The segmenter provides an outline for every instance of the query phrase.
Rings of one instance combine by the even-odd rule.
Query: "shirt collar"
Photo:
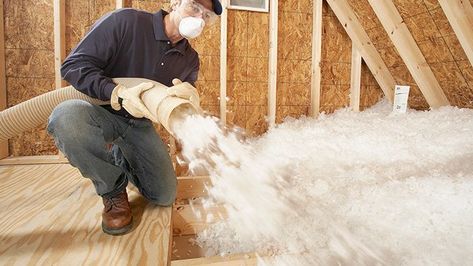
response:
[[[164,11],[165,10],[160,10],[153,15],[153,24],[155,39],[158,41],[170,41],[164,30],[164,16],[168,15],[168,12]],[[178,42],[174,48],[182,54],[183,54],[187,47],[188,43],[187,39],[184,38],[184,39]]]

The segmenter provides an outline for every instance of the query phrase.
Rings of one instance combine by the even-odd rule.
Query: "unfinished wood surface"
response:
[[[205,250],[197,244],[195,235],[186,235],[180,236],[175,234],[172,238],[173,242],[172,247],[171,261],[180,260],[185,260],[205,257]]]
[[[53,0],[43,1],[24,0],[22,1],[4,1],[5,48],[8,102],[9,107],[55,88],[54,55],[54,19]],[[9,140],[10,155],[15,156],[50,154],[57,154],[53,141],[48,135],[43,124],[42,126],[15,136]]]
[[[125,1],[127,0],[116,0],[116,9],[120,9],[125,7]]]
[[[66,82],[62,80],[61,73],[61,65],[64,60],[66,55],[65,36],[65,30],[66,26],[65,21],[65,0],[54,0],[54,41],[55,63],[55,85],[56,89],[66,86]],[[63,153],[59,152],[60,159],[66,159]]]
[[[426,100],[431,107],[438,107],[450,104],[436,78],[426,61],[416,42],[412,36],[393,2],[389,1],[381,1],[369,0],[370,3],[379,20],[383,26],[407,67],[423,94]]]
[[[360,111],[360,101],[361,79],[361,73],[362,59],[360,54],[358,50],[355,46],[352,46],[352,55],[351,74],[350,97],[350,106],[353,110],[357,112]]]
[[[194,204],[175,204],[173,207],[173,224],[172,226],[174,235],[193,235],[198,233],[206,229],[210,225],[219,221],[223,220],[227,218],[227,213],[223,205],[207,206],[205,207],[201,204],[198,203]]]
[[[68,265],[72,264],[113,265],[166,265],[170,240],[170,230],[171,208],[162,208],[150,204],[133,190],[129,191],[129,199],[132,207],[134,220],[133,231],[123,236],[108,236],[101,231],[101,213],[102,207],[101,198],[96,195],[91,182],[81,176],[76,169],[67,164],[56,165],[0,166],[0,196],[1,200],[0,219],[0,265]]]
[[[323,13],[322,15],[323,0],[313,0],[313,21],[312,44],[312,65],[311,88],[311,103],[310,114],[314,116],[318,115],[320,110],[320,102],[321,80],[321,70],[320,63],[321,65],[322,39],[322,21]]]
[[[274,126],[276,119],[276,95],[277,91],[278,57],[277,59],[278,51],[278,0],[270,0],[270,25],[269,56],[269,64],[268,101],[268,118],[269,126]]]
[[[473,9],[472,5],[469,1],[461,0],[438,0],[453,29],[471,64],[473,65]]]
[[[59,155],[49,155],[27,156],[19,156],[11,157],[0,160],[0,166],[5,165],[25,165],[46,164],[64,164],[68,163],[68,159],[63,156],[61,154]]]
[[[252,253],[248,254],[240,254],[228,255],[224,257],[220,256],[201,258],[182,260],[172,261],[170,266],[196,266],[200,265],[223,266],[254,266],[258,265],[258,259],[256,253]]]
[[[66,84],[62,79],[60,71],[62,63],[65,58],[66,54],[65,37],[65,26],[66,28],[65,19],[65,0],[54,0],[54,40],[55,62],[55,84],[56,88],[60,88],[66,85]]]
[[[177,180],[178,181],[177,188],[177,192],[176,199],[178,200],[191,199],[208,196],[207,187],[211,186],[211,182],[209,176],[185,176],[183,177],[178,177]]]
[[[6,83],[5,62],[5,52],[4,29],[3,0],[0,3],[0,111],[1,111],[7,108],[7,96]],[[6,141],[0,142],[0,159],[6,158],[9,154],[8,144],[8,140]]]
[[[219,98],[220,112],[220,119],[222,126],[226,126],[227,102],[227,46],[228,48],[227,41],[228,18],[227,5],[227,0],[222,0],[221,2],[223,10],[221,16],[221,24],[220,41],[220,94]]]
[[[395,80],[382,59],[380,55],[372,43],[366,32],[350,6],[346,0],[327,0],[328,3],[340,22],[344,27],[347,33],[350,37],[353,43],[359,50],[362,57],[383,91],[387,99],[392,103],[394,95]]]

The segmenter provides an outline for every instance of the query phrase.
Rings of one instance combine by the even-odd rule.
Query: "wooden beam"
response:
[[[227,108],[227,51],[228,41],[227,43],[228,22],[227,0],[223,0],[221,4],[223,9],[222,11],[221,18],[220,50],[220,115],[221,125],[224,126],[226,125]]]
[[[206,249],[199,246],[196,242],[196,235],[172,235],[171,261],[171,266],[174,261],[190,260],[189,259],[206,257]]]
[[[116,0],[116,9],[120,9],[125,7],[125,1],[127,0]]]
[[[39,155],[37,156],[27,156],[11,157],[0,160],[0,166],[11,165],[27,165],[48,164],[65,164],[69,163],[67,158],[64,157],[60,155]]]
[[[6,81],[5,60],[5,55],[4,32],[4,27],[3,0],[0,3],[0,111],[1,111],[7,108],[7,94]],[[8,144],[8,140],[0,142],[0,159],[6,158],[9,154]]]
[[[60,71],[62,63],[65,58],[66,54],[65,37],[65,0],[54,0],[54,40],[55,62],[55,84],[56,88],[63,88],[66,84],[62,79]]]
[[[205,208],[202,204],[196,203],[190,205],[189,202],[197,202],[192,199],[208,196],[207,188],[212,185],[209,176],[186,176],[184,177],[178,177],[176,202],[180,202],[173,206],[172,223],[174,235],[191,235],[202,231],[210,224],[214,223],[226,217],[226,211],[222,204]]]
[[[354,46],[357,47],[362,57],[383,91],[387,99],[392,103],[394,95],[395,80],[390,72],[362,26],[351,7],[349,5],[346,0],[327,0],[328,3],[340,22],[342,24],[352,41]]]
[[[313,7],[313,22],[312,45],[312,66],[311,89],[311,103],[310,114],[314,116],[318,115],[320,110],[320,102],[321,80],[321,61],[322,39],[322,10],[323,0],[314,0]]]
[[[418,46],[407,27],[393,2],[391,1],[368,0],[377,16],[410,72],[420,89],[429,105],[434,108],[450,104]]]
[[[360,108],[360,101],[361,79],[361,73],[362,59],[361,55],[356,47],[353,44],[352,49],[351,74],[350,98],[350,106],[354,111],[359,112]]]
[[[180,260],[176,260],[171,262],[171,266],[199,266],[205,265],[220,266],[254,266],[259,265],[258,255],[255,253],[251,253],[247,254],[234,254],[223,256],[206,257],[190,259]]]
[[[278,38],[278,0],[271,0],[270,4],[270,26],[269,55],[269,72],[268,95],[268,121],[270,127],[275,125],[276,115],[276,105],[277,83],[277,70]]]
[[[172,221],[173,235],[193,235],[203,231],[210,225],[219,221],[226,219],[228,216],[226,210],[223,205],[207,206],[205,207],[201,204],[195,204],[191,205],[187,204],[176,204],[173,206]]]
[[[176,200],[184,200],[197,198],[204,197],[208,195],[207,189],[211,184],[210,178],[207,176],[188,176],[184,177],[177,177],[177,191]]]
[[[60,69],[63,62],[66,56],[65,33],[66,28],[65,21],[65,0],[54,0],[54,42],[55,64],[55,85],[56,89],[62,88],[68,84],[62,79]],[[65,156],[59,151],[59,160],[65,160]]]
[[[471,3],[467,0],[438,0],[453,29],[472,66],[473,64],[473,8]]]

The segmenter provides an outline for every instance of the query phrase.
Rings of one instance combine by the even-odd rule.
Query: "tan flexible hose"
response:
[[[37,127],[46,122],[53,109],[59,104],[64,101],[72,99],[81,99],[99,105],[108,104],[108,102],[104,102],[90,97],[80,92],[71,86],[68,86],[57,90],[51,91],[26,101],[0,112],[0,142],[18,135],[23,132]]]
[[[71,86],[52,91],[33,98],[0,112],[0,142],[11,138],[20,134],[25,131],[35,128],[46,122],[53,109],[62,102],[67,100],[76,99],[84,100],[91,103],[99,105],[109,104],[109,102],[104,102],[88,96],[82,93]],[[143,82],[152,82],[155,86],[142,94],[142,100],[147,107],[165,128],[172,134],[172,121],[174,117],[179,117],[175,112],[192,113],[198,113],[197,109],[188,101],[184,99],[168,96],[167,91],[168,87],[158,82],[146,79],[138,78],[113,78],[114,82],[130,87],[135,86]]]

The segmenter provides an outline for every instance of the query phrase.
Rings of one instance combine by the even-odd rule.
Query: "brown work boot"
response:
[[[109,197],[102,197],[103,199],[104,208],[102,214],[102,228],[105,233],[112,235],[120,235],[125,234],[131,230],[132,226],[132,217],[130,205],[128,201],[128,195],[127,197],[126,187],[124,190],[113,196]]]

